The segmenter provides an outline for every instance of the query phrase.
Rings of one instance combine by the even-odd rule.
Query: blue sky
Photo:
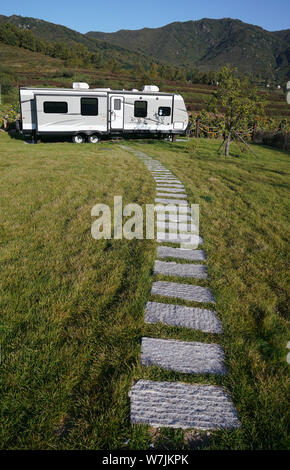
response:
[[[290,0],[142,0],[77,0],[49,0],[49,2],[42,2],[38,0],[14,0],[0,6],[0,13],[9,16],[13,14],[24,16],[29,16],[46,20],[55,23],[64,25],[83,33],[92,30],[109,32],[121,29],[139,29],[145,27],[159,27],[175,21],[197,20],[205,17],[210,18],[222,18],[227,17],[236,18],[249,23],[258,25],[271,31],[290,28]]]

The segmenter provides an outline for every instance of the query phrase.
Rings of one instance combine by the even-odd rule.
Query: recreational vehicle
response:
[[[74,83],[72,89],[52,88],[34,88],[20,87],[21,127],[23,135],[36,139],[45,135],[66,135],[72,137],[73,142],[80,143],[87,141],[91,143],[96,143],[101,139],[107,137],[136,135],[142,137],[156,135],[166,137],[185,134],[188,126],[188,116],[183,98],[178,94],[160,92],[158,87],[153,85],[144,86],[141,91],[134,89],[130,91],[124,90],[112,90],[108,88],[98,88],[90,89],[86,83]]]

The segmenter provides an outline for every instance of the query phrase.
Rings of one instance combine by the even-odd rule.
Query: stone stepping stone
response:
[[[157,186],[157,191],[162,191],[167,193],[168,196],[168,193],[175,193],[173,194],[181,193],[185,193],[185,189],[181,188],[180,189],[178,188],[173,188],[163,187]]]
[[[192,247],[192,249],[193,249],[197,248],[200,244],[203,244],[203,241],[202,237],[193,234],[187,233],[181,233],[177,234],[174,232],[157,232],[156,237],[157,242],[161,243],[162,242],[166,242],[178,244],[180,243],[185,244],[187,244],[188,248]]]
[[[191,216],[184,214],[179,214],[181,213],[175,214],[165,212],[164,211],[162,212],[157,213],[157,220],[158,222],[163,221],[167,221],[171,223],[174,222],[182,223],[185,222],[189,222],[189,223],[193,222],[193,220]]]
[[[224,355],[223,348],[217,344],[210,344],[198,342],[188,342],[176,340],[143,337],[141,347],[141,363],[145,366],[157,366],[169,370],[191,374],[212,374],[225,375],[227,372],[224,363]]]
[[[160,174],[157,175],[153,178],[157,180],[160,179],[162,180],[165,179],[173,180],[171,179],[178,180],[178,178],[172,174],[169,173],[169,174],[160,175]]]
[[[222,334],[222,329],[221,324],[214,311],[171,304],[167,304],[155,302],[147,302],[145,314],[145,322],[150,324],[163,323],[170,326],[175,326],[188,328],[205,332],[206,333]]]
[[[163,281],[157,281],[153,283],[151,293],[153,295],[158,295],[166,297],[177,298],[184,300],[190,301],[211,303],[215,303],[213,294],[210,289],[204,287],[193,285],[185,284]]]
[[[165,216],[170,214],[173,215],[180,217],[187,214],[191,214],[191,210],[190,206],[186,205],[166,204],[158,204],[154,206],[154,208],[155,212],[160,215]]]
[[[182,184],[179,180],[172,176],[162,176],[164,177],[159,176],[157,177],[153,177],[156,182],[160,184],[160,183],[164,182],[165,183],[174,183],[178,184],[178,183]]]
[[[157,180],[175,180],[179,181],[178,178],[177,178],[173,175],[163,175],[165,176],[157,175],[159,176],[154,176],[154,179]]]
[[[189,242],[181,243],[180,246],[181,249],[190,250],[195,250],[197,249],[199,245],[195,242],[198,240],[196,240],[192,243],[193,242]],[[203,239],[200,237],[202,241],[203,244]],[[199,244],[201,244],[200,242]]]
[[[172,204],[180,204],[187,205],[188,203],[188,201],[184,199],[181,200],[177,199],[158,198],[157,198],[155,198],[155,203]]]
[[[163,185],[158,185],[156,186],[156,190],[160,190],[169,189],[169,190],[174,189],[180,189],[184,190],[185,193],[185,189],[183,185],[176,184],[172,185],[165,185],[161,184]]]
[[[176,183],[176,181],[171,182],[173,181],[155,181],[156,185],[159,186],[177,187],[184,187],[183,183],[181,183],[178,179]]]
[[[162,221],[157,221],[157,228],[164,232],[168,230],[168,231],[173,232],[173,231],[178,232],[184,232],[195,233],[195,235],[198,231],[197,226],[188,222],[188,223],[185,222],[183,223],[176,220],[175,222],[168,222],[164,220]]]
[[[172,178],[176,179],[176,178],[172,176],[174,175],[166,174],[159,174],[157,175],[156,173],[152,173],[153,177],[156,178],[154,177],[169,179],[167,178]]]
[[[157,232],[156,237],[157,242],[162,242],[179,243],[183,243],[188,242],[186,243],[192,242],[192,235],[187,233],[166,232]],[[196,236],[194,240],[198,241]]]
[[[162,185],[162,183],[166,184],[170,184],[171,182],[176,185],[180,184],[181,185],[183,184],[179,182],[180,181],[174,179],[170,180],[167,179],[165,180],[160,179],[154,182],[157,184]]]
[[[187,260],[194,261],[206,261],[206,256],[203,250],[188,250],[179,248],[175,248],[166,246],[160,246],[159,245],[157,254],[158,258],[163,258],[170,257]]]
[[[169,197],[171,196],[175,198],[186,198],[186,194],[175,194],[177,193],[171,194],[167,192],[163,193],[165,192],[157,192],[156,196],[161,197]]]
[[[235,429],[240,427],[238,416],[230,397],[222,387],[210,385],[192,385],[179,382],[163,382],[144,380],[139,380],[131,389],[129,394],[130,398],[130,416],[132,424],[142,424],[154,427],[164,427],[188,429],[193,428],[204,431],[208,430],[229,429]]]
[[[190,278],[205,279],[207,278],[207,269],[205,265],[193,264],[182,264],[174,262],[158,261],[157,259],[154,266],[154,274],[160,274],[170,276],[186,277]]]

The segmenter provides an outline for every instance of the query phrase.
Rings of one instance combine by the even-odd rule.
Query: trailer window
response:
[[[46,101],[48,102],[44,102],[43,107],[44,113],[61,114],[66,114],[68,111],[68,106],[67,102],[55,102],[49,101],[51,102]]]
[[[159,107],[158,111],[158,115],[161,116],[170,116],[171,114],[171,107]]]
[[[121,99],[115,99],[114,102],[114,110],[121,110]]]
[[[147,110],[148,102],[146,101],[135,101],[134,106],[134,116],[136,117],[140,117],[144,118],[147,117]]]
[[[98,114],[98,99],[96,98],[81,98],[81,115],[92,116],[97,116]]]

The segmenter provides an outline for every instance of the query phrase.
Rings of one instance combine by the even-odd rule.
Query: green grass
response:
[[[5,44],[0,42],[0,62],[2,66],[8,69],[12,72],[21,72],[25,71],[30,72],[40,71],[43,73],[50,71],[58,70],[61,66],[62,68],[64,63],[61,59],[54,58],[44,55],[40,53],[30,51],[25,49],[12,46]]]
[[[139,348],[144,305],[150,291],[151,279],[150,272],[154,256],[153,241],[129,241],[93,240],[90,232],[92,221],[90,210],[98,201],[112,205],[114,195],[123,195],[125,202],[149,203],[154,196],[150,177],[138,161],[115,145],[110,144],[74,146],[70,144],[55,144],[25,145],[20,141],[9,140],[8,136],[1,134],[0,152],[1,156],[1,344],[2,348],[1,381],[1,448],[119,448],[130,433],[128,394],[140,354]]]
[[[179,328],[144,324],[144,307],[147,300],[161,300],[150,296],[156,245],[153,241],[93,240],[90,233],[92,219],[89,212],[98,201],[112,206],[113,195],[123,195],[124,202],[152,203],[154,196],[153,180],[141,162],[114,143],[74,145],[68,143],[27,145],[0,133],[1,194],[0,199],[1,301],[1,447],[5,449],[147,449],[152,441],[161,449],[182,449],[190,439],[194,446],[215,449],[282,449],[289,446],[287,430],[287,385],[289,366],[286,361],[288,333],[287,327],[287,219],[289,212],[289,153],[254,146],[257,157],[243,153],[233,145],[230,158],[217,157],[218,142],[200,139],[196,156],[186,152],[186,143],[155,142],[150,145],[131,141],[131,146],[159,159],[185,183],[190,202],[199,203],[201,211],[200,221],[210,278],[206,281],[177,280],[207,286],[213,290],[217,303],[217,313],[222,322],[224,334],[220,336]],[[231,392],[243,426],[234,432],[220,431],[205,435],[166,429],[154,432],[146,426],[130,426],[128,393],[133,382],[142,378],[223,385]],[[189,375],[140,366],[140,340],[145,336],[217,342],[224,346],[229,375],[225,377]],[[195,303],[163,299],[167,302],[191,305]]]

